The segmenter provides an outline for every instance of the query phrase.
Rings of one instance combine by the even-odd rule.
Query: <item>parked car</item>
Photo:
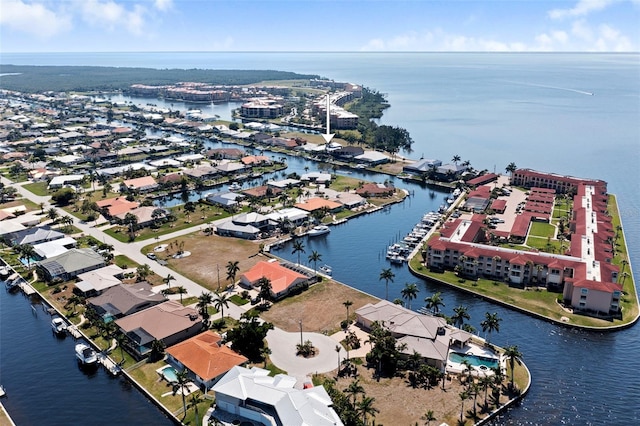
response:
[[[153,260],[157,260],[157,257],[155,253],[149,252],[151,253],[147,253],[146,255],[149,259]]]

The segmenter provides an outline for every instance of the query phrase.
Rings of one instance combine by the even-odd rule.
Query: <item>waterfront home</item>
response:
[[[245,155],[244,151],[238,148],[214,148],[206,151],[205,155],[210,158],[217,159],[235,159],[235,160],[239,159],[244,155]]]
[[[369,197],[388,197],[394,194],[395,190],[395,187],[377,183],[365,183],[360,187],[356,189],[356,194],[366,198]]]
[[[151,352],[154,339],[160,341],[168,347],[195,335],[202,331],[203,324],[202,319],[195,308],[181,306],[179,302],[170,300],[116,320],[115,323],[126,337],[126,347],[136,359],[144,358]]]
[[[44,259],[54,257],[64,253],[70,249],[77,246],[77,242],[75,238],[69,237],[62,238],[33,245],[34,252],[38,259]]]
[[[161,220],[167,217],[169,213],[167,210],[158,207],[152,206],[141,206],[143,207],[138,207],[127,212],[121,213],[114,217],[121,221],[125,221],[128,214],[136,217],[136,223],[138,227],[146,227],[151,225],[157,220]]]
[[[208,203],[222,207],[226,209],[232,209],[239,205],[239,201],[245,196],[243,195],[231,192],[219,192],[217,193],[212,193],[204,195],[204,200]]]
[[[73,248],[62,254],[40,261],[36,263],[36,267],[39,273],[39,277],[49,282],[55,279],[63,281],[67,281],[85,272],[91,271],[105,266],[106,263],[102,255],[89,248]]]
[[[403,165],[403,172],[413,174],[420,175],[428,173],[431,169],[435,171],[438,167],[442,165],[442,161],[435,159],[421,159],[411,164]]]
[[[259,238],[261,232],[260,229],[250,224],[236,224],[233,220],[229,220],[221,223],[216,226],[216,233],[221,236],[233,237],[250,240],[254,240]]]
[[[78,282],[75,283],[74,292],[86,297],[95,296],[110,288],[121,284],[123,276],[123,270],[116,265],[108,265],[92,271],[82,273],[77,276]]]
[[[226,373],[235,366],[241,366],[247,363],[248,359],[223,344],[221,336],[213,331],[208,330],[166,349],[167,357],[166,361],[179,371],[186,369],[191,380],[201,387],[205,392],[213,386]]]
[[[279,264],[275,258],[269,261],[260,261],[240,277],[240,285],[246,288],[256,288],[260,285],[259,281],[263,278],[267,278],[271,284],[271,288],[270,292],[273,299],[276,300],[283,298],[296,289],[305,287],[310,284],[310,277],[302,274]]]
[[[143,310],[166,301],[165,296],[160,293],[153,292],[151,284],[147,282],[138,282],[131,284],[125,284],[121,283],[104,290],[100,295],[87,299],[87,304],[93,308],[104,319],[117,319]]]
[[[120,214],[128,212],[138,207],[141,203],[127,200],[125,197],[114,197],[96,201],[96,204],[106,218],[114,217]]]
[[[344,206],[340,203],[322,198],[317,197],[313,198],[310,198],[300,203],[296,203],[294,207],[311,213],[315,211],[323,210],[330,213],[336,213],[343,209]]]
[[[303,224],[307,219],[309,217],[309,213],[307,211],[297,208],[293,207],[289,208],[280,209],[274,212],[267,214],[267,217],[277,223],[280,224],[286,221],[290,223],[293,226],[299,226]]]
[[[135,191],[136,192],[149,192],[154,190],[158,188],[158,184],[155,179],[151,176],[144,176],[139,178],[124,180],[121,184],[121,192]]]
[[[471,334],[447,325],[446,320],[440,317],[420,314],[385,300],[383,300],[375,304],[368,303],[356,311],[357,318],[356,323],[367,331],[371,329],[374,322],[389,330],[400,345],[407,344],[401,352],[404,356],[409,356],[416,352],[422,355],[423,361],[444,371],[446,366],[448,352],[450,345],[455,344],[462,346],[472,338]]]
[[[46,226],[29,228],[24,229],[4,235],[3,239],[8,245],[15,246],[27,244],[33,245],[64,238],[66,234],[52,229],[49,226],[45,225]]]
[[[317,426],[339,426],[344,425],[332,407],[332,402],[324,387],[320,386],[303,389],[293,388],[297,380],[293,377],[282,374],[278,374],[273,377],[269,376],[270,371],[255,367],[250,369],[236,366],[223,376],[213,388],[216,396],[216,410],[232,414],[260,424],[270,425],[274,424],[292,426],[312,425]]]

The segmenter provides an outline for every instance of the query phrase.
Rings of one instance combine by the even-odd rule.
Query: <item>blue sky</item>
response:
[[[135,51],[560,51],[640,51],[640,0],[439,0],[259,0],[0,0],[0,52],[104,52]]]

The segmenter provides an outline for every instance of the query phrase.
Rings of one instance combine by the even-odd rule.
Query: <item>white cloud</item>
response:
[[[120,28],[126,29],[129,33],[137,35],[142,34],[145,23],[145,19],[146,9],[140,5],[134,5],[132,9],[128,10],[122,5],[110,0],[105,1],[97,0],[80,0],[77,2],[82,19],[87,23],[95,27],[101,27],[109,30],[114,31]]]
[[[72,28],[71,16],[63,11],[50,9],[40,2],[35,2],[27,3],[21,0],[1,0],[0,5],[1,10],[0,17],[0,25],[4,26],[13,30],[22,32],[34,35],[40,38],[48,38]]]
[[[612,4],[620,0],[579,0],[573,8],[567,9],[554,9],[548,12],[549,17],[553,19],[561,19],[569,17],[579,17],[586,16],[593,12],[603,10]]]
[[[366,51],[481,51],[502,52],[513,51],[515,52],[527,50],[525,44],[517,42],[509,43],[502,42],[498,40],[473,37],[459,34],[449,34],[439,29],[422,33],[411,32],[393,37],[386,41],[380,38],[371,39],[361,50]]]
[[[166,11],[172,8],[173,6],[173,0],[154,0],[154,4],[155,8],[161,11]]]

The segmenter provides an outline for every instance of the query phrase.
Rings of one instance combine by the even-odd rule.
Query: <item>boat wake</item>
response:
[[[589,96],[593,96],[594,94],[593,92],[585,91],[577,89],[562,87],[546,85],[533,83],[529,83],[513,81],[507,80],[506,82],[519,85],[534,87],[544,88],[572,92],[580,94]]]

